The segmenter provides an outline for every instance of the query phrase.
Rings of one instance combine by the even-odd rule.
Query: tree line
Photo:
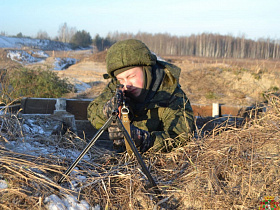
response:
[[[205,33],[187,36],[176,36],[165,33],[158,33],[154,34],[143,32],[138,32],[137,34],[113,32],[108,33],[106,37],[102,37],[97,33],[93,39],[90,34],[90,33],[84,30],[80,31],[73,27],[69,27],[66,22],[59,26],[58,35],[53,40],[72,44],[73,48],[82,47],[86,47],[93,45],[100,51],[108,49],[111,45],[118,41],[133,38],[141,40],[154,52],[159,55],[193,56],[220,58],[240,58],[263,59],[280,59],[280,40],[275,40],[268,38],[264,39],[264,38],[256,40],[246,39],[244,35],[240,37],[236,37],[229,35],[224,35],[209,33]],[[35,38],[42,39],[50,39],[47,32],[40,30]],[[22,33],[18,33],[16,37],[23,37]],[[0,35],[4,35],[2,31]]]
[[[69,43],[71,44],[73,49],[80,47],[89,47],[92,43],[92,38],[89,32],[88,32],[84,30],[79,31],[74,27],[69,27],[66,22],[59,26],[58,33],[58,35],[52,39],[50,37],[46,31],[40,30],[38,31],[36,36],[32,38],[34,38],[44,40],[50,40],[57,41],[65,43]],[[12,37],[23,38],[31,38],[31,37],[23,35],[20,31],[16,36],[12,36]],[[8,36],[7,35],[4,31],[0,32],[0,35],[4,36]]]
[[[196,35],[186,36],[173,36],[169,34],[165,34],[157,33],[159,34],[141,33],[134,34],[128,33],[121,33],[116,32],[112,33],[109,33],[105,39],[113,43],[117,41],[132,38],[138,39],[142,41],[155,53],[161,55],[192,56],[210,57],[217,58],[240,58],[263,59],[280,59],[280,44],[279,40],[273,40],[269,38],[265,39],[259,39],[256,41],[250,39],[246,39],[245,36],[237,37],[229,35],[223,35],[208,33],[204,33]],[[103,50],[109,47],[105,46]]]

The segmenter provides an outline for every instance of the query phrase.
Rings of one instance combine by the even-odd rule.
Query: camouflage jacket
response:
[[[151,134],[152,140],[154,143],[152,148],[157,151],[161,149],[165,150],[169,150],[173,147],[181,144],[188,139],[188,135],[193,133],[194,127],[193,112],[189,101],[185,94],[180,87],[179,82],[179,78],[181,69],[169,63],[158,61],[157,62],[159,66],[164,69],[164,77],[157,91],[149,101],[145,103],[141,109],[135,110],[136,104],[130,103],[129,106],[134,116],[131,122],[134,126],[147,131]],[[91,102],[88,107],[88,119],[96,129],[100,129],[106,121],[105,117],[102,110],[105,103],[114,96],[114,92],[117,84],[116,80],[112,79],[108,84],[103,93]]]

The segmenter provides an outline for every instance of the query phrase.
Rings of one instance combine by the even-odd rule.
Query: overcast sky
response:
[[[17,35],[20,31],[23,35],[35,37],[39,30],[46,31],[49,36],[53,38],[58,35],[58,30],[61,25],[66,22],[68,27],[74,27],[78,30],[84,30],[90,33],[93,38],[97,34],[104,37],[110,32],[127,32],[135,34],[138,32],[157,33],[168,33],[172,35],[183,36],[188,36],[192,34],[209,33],[214,33],[237,36],[245,35],[246,38],[254,39],[263,38],[280,39],[280,0],[171,0],[0,0],[0,32],[4,32],[8,35]]]

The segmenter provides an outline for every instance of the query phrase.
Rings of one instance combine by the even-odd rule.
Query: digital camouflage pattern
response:
[[[134,126],[135,125],[131,124],[131,137],[133,140],[137,148],[138,147],[140,151],[140,152],[144,152],[148,150],[152,145],[150,144],[154,142],[151,142],[151,139],[152,141],[150,133],[147,131]]]
[[[130,109],[134,116],[131,122],[134,126],[149,132],[152,140],[152,149],[157,151],[162,149],[168,151],[173,147],[181,144],[188,140],[188,135],[192,134],[194,130],[194,125],[193,112],[189,101],[185,94],[180,87],[179,82],[179,78],[181,69],[169,63],[161,61],[157,61],[158,67],[164,69],[165,74],[162,82],[157,92],[156,92],[151,100],[144,104],[143,108],[136,110],[137,104],[130,101],[129,105]],[[103,113],[103,107],[106,102],[114,96],[117,83],[116,79],[112,79],[104,90],[103,93],[91,102],[88,107],[88,119],[96,129],[100,129],[107,120]]]

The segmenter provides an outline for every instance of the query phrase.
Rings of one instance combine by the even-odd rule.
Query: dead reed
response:
[[[74,160],[56,154],[36,156],[26,155],[10,151],[4,146],[11,137],[17,137],[22,141],[21,133],[10,135],[9,127],[2,127],[0,145],[0,177],[8,182],[8,188],[0,190],[0,209],[47,209],[43,199],[52,194],[62,196],[68,193],[74,195],[81,200],[85,200],[92,206],[100,205],[102,209],[236,209],[257,209],[262,198],[266,196],[280,196],[280,178],[279,174],[280,156],[279,148],[280,130],[280,98],[275,95],[267,94],[266,112],[259,113],[252,111],[242,125],[237,126],[227,121],[215,127],[207,133],[197,130],[197,136],[190,141],[187,145],[176,148],[169,153],[157,152],[148,152],[142,156],[144,160],[162,193],[158,195],[153,190],[145,187],[149,184],[138,163],[135,158],[128,158],[126,154],[116,154],[109,151],[93,147],[89,152],[88,157],[82,160],[63,184],[59,185],[55,183]],[[47,138],[58,143],[60,148],[81,150],[86,144],[85,140],[79,138],[72,133],[67,133],[59,138],[51,136]],[[17,127],[20,128],[20,120]]]

